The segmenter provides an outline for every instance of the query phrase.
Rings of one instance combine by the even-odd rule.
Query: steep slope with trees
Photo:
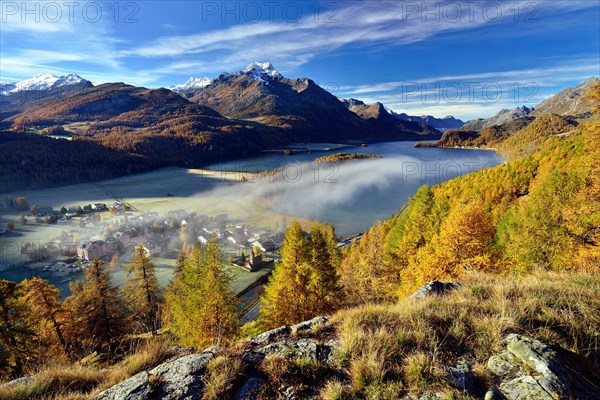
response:
[[[354,267],[363,265],[356,260],[378,257],[389,272],[381,280],[398,282],[383,296],[389,298],[397,294],[404,296],[427,281],[456,279],[471,270],[495,272],[545,270],[598,270],[600,263],[600,199],[597,188],[599,172],[596,160],[600,157],[600,124],[596,121],[584,122],[578,125],[563,117],[550,115],[540,117],[532,124],[505,140],[498,143],[498,147],[515,160],[499,166],[463,176],[430,188],[422,187],[411,200],[408,207],[397,217],[371,229],[366,236],[366,243],[352,246],[344,260],[341,271],[352,271],[341,275],[343,280],[362,276]],[[372,273],[366,271],[362,280],[350,286],[354,289],[361,286],[370,287],[366,280],[372,279]],[[376,247],[367,246],[371,236],[385,236]],[[364,268],[372,268],[376,263],[368,262]],[[557,129],[568,133],[556,136]],[[369,297],[369,291],[365,289],[361,295]]]

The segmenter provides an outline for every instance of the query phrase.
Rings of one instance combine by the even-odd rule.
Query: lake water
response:
[[[496,166],[502,162],[501,156],[492,151],[461,149],[413,148],[414,142],[403,142],[374,143],[366,147],[350,147],[325,151],[304,152],[286,156],[280,153],[265,153],[260,156],[210,165],[210,169],[234,171],[261,171],[276,168],[283,168],[277,179],[266,177],[254,178],[251,183],[235,186],[240,196],[261,196],[271,198],[270,207],[275,211],[294,216],[310,218],[335,225],[337,234],[343,236],[361,232],[370,227],[375,221],[389,218],[424,184],[431,185],[484,168]],[[314,158],[343,151],[351,153],[365,153],[382,155],[380,159],[351,160],[338,163],[314,164]]]
[[[358,147],[307,152],[286,156],[281,153],[265,153],[256,157],[211,165],[210,169],[236,171],[258,171],[283,168],[276,178],[269,176],[256,177],[239,172],[250,180],[242,183],[217,179],[219,174],[214,177],[204,177],[201,171],[170,168],[99,182],[102,187],[133,204],[140,210],[161,213],[180,209],[214,216],[225,212],[235,221],[248,223],[254,226],[275,221],[281,225],[285,214],[288,225],[295,216],[334,224],[339,237],[363,232],[379,220],[387,219],[401,208],[422,184],[432,185],[482,168],[496,166],[503,161],[495,152],[458,149],[413,148],[414,142],[387,142]],[[75,224],[67,227],[56,225],[23,225],[17,224],[18,237],[0,236],[0,263],[16,263],[25,262],[19,250],[22,242],[35,242],[46,243],[51,234],[60,235],[62,229],[86,238],[96,234],[95,229],[82,230]],[[80,184],[71,186],[16,193],[26,197],[33,203],[58,209],[63,205],[83,204],[115,201],[95,184]],[[0,272],[0,278],[18,281],[40,273],[67,294],[69,284],[62,282],[64,277],[53,277],[43,272],[20,268]],[[378,154],[383,158],[316,164],[312,162],[316,157],[341,152]],[[161,282],[167,282],[171,277],[172,259],[167,263],[159,262]],[[123,283],[124,271],[115,271],[115,283]],[[1,214],[0,222],[6,224],[5,216]],[[12,257],[9,261],[8,249],[12,249]],[[18,213],[10,216],[16,222]],[[312,144],[313,149],[325,146]]]

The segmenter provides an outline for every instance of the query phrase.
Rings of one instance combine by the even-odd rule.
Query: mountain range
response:
[[[482,131],[485,128],[502,125],[516,119],[530,115],[534,109],[524,106],[513,109],[502,109],[497,114],[492,117],[484,119],[482,118],[469,121],[463,125],[458,127],[464,130]]]
[[[513,158],[533,149],[548,136],[569,135],[582,123],[598,118],[594,113],[600,108],[600,82],[596,77],[592,77],[575,88],[568,88],[545,100],[534,108],[521,107],[514,110],[502,110],[492,118],[471,121],[459,129],[455,129],[444,132],[441,139],[434,143],[427,142],[415,144],[416,147],[491,147],[500,149],[504,148],[504,155],[508,158]],[[510,152],[505,151],[508,146]]]
[[[195,166],[247,156],[264,150],[301,142],[347,142],[362,143],[371,141],[440,139],[442,133],[426,125],[394,118],[381,106],[375,105],[369,113],[356,113],[349,110],[337,98],[308,78],[286,79],[268,63],[254,63],[242,71],[222,74],[214,80],[192,79],[180,87],[151,89],[119,83],[108,83],[96,86],[85,80],[72,77],[37,76],[30,84],[5,85],[1,96],[0,129],[10,130],[0,135],[0,180],[3,190],[34,188],[108,178],[170,165]],[[54,132],[71,137],[72,141],[62,141],[58,147],[56,141],[38,134]]]
[[[511,110],[505,109],[502,110],[492,117],[484,119],[477,119],[469,121],[460,127],[461,130],[470,131],[480,131],[485,128],[502,125],[516,119],[531,116],[536,117],[550,113],[565,116],[578,116],[584,114],[589,113],[592,106],[593,101],[585,98],[584,94],[588,92],[591,88],[598,84],[599,80],[597,77],[591,77],[575,88],[568,88],[546,99],[533,108],[523,106]]]
[[[296,79],[287,79],[268,62],[253,62],[245,70],[232,73],[223,73],[215,79],[190,77],[185,83],[168,87],[172,91],[193,102],[210,107],[229,118],[248,119],[280,127],[288,127],[302,135],[309,135],[306,140],[318,139],[319,131],[339,131],[339,138],[349,135],[372,133],[371,124],[377,125],[378,137],[364,137],[363,140],[408,139],[418,139],[425,135],[437,135],[436,128],[443,130],[457,126],[453,117],[440,119],[430,116],[414,117],[403,113],[397,114],[387,108],[380,113],[363,118],[366,114],[360,112],[351,114],[343,110],[330,94],[308,78]],[[40,74],[30,79],[14,83],[0,83],[0,95],[5,107],[0,113],[0,121],[31,110],[45,107],[50,99],[59,95],[63,98],[70,92],[75,93],[82,89],[93,87],[92,83],[74,74],[59,76],[48,74]],[[398,138],[398,129],[403,136]],[[350,99],[363,104],[360,100]],[[365,123],[370,117],[372,121]]]
[[[429,115],[411,116],[405,113],[397,113],[386,107],[381,103],[377,102],[378,107],[383,107],[384,111],[393,117],[403,121],[407,121],[427,125],[443,132],[449,129],[454,129],[463,126],[465,122],[452,116],[447,116],[443,118],[437,118]],[[343,98],[339,100],[350,110],[359,114],[363,113],[366,108],[371,107],[360,100],[352,98],[344,99]]]
[[[360,140],[384,140],[401,137],[406,140],[439,135],[438,131],[424,124],[400,121],[389,117],[385,111],[381,114],[365,116],[348,109],[337,98],[308,78],[290,79],[283,76],[269,63],[251,63],[245,70],[234,73],[223,73],[207,85],[193,86],[179,92],[185,98],[195,103],[206,105],[228,118],[247,120],[292,131],[301,136],[303,140],[322,140],[325,136],[332,140],[343,140],[349,138]]]
[[[93,86],[91,82],[82,78],[75,74],[69,74],[65,76],[58,76],[46,73],[44,74],[39,74],[29,79],[20,81],[13,83],[0,83],[0,95],[7,96],[26,91],[47,91],[63,87],[80,88]]]
[[[186,84],[170,88],[149,89],[120,83],[109,83],[96,86],[76,75],[61,76],[39,75],[27,81],[2,85],[0,120],[0,143],[1,183],[4,190],[33,188],[107,178],[170,165],[195,166],[247,156],[265,150],[300,142],[363,143],[373,141],[424,140],[441,139],[441,132],[419,121],[434,121],[428,117],[415,118],[394,112],[380,103],[368,104],[356,99],[339,99],[308,78],[290,79],[283,76],[269,63],[253,63],[244,70],[232,73],[223,73],[214,79],[190,79]],[[463,136],[485,144],[510,136],[517,129],[521,129],[535,120],[536,110],[522,108],[510,111],[503,110],[493,121],[476,121],[481,125],[491,124],[481,130],[478,125],[470,130],[449,130],[444,133],[446,145],[460,144]],[[587,115],[595,103],[585,99],[583,94],[598,81],[595,77],[576,88],[568,89],[545,101],[537,107],[549,112],[576,113],[579,117]],[[71,141],[56,142],[39,134],[53,132],[72,137]],[[442,124],[459,124],[458,120],[449,117],[435,122]],[[85,168],[81,168],[81,154],[87,154]]]

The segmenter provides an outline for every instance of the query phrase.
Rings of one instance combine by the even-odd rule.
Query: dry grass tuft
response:
[[[341,382],[336,380],[332,380],[327,383],[323,388],[320,393],[320,398],[324,400],[352,400],[357,398],[352,390]]]
[[[474,366],[475,379],[481,387],[489,383],[490,377],[484,366],[490,356],[501,349],[503,337],[510,332],[525,334],[555,343],[565,348],[585,356],[596,365],[600,365],[600,348],[598,344],[600,316],[597,312],[600,307],[600,276],[588,273],[558,272],[539,272],[526,276],[513,276],[503,277],[479,273],[465,276],[460,289],[445,296],[403,301],[396,304],[366,305],[337,313],[331,320],[338,326],[338,333],[341,344],[341,362],[349,371],[351,387],[356,393],[368,397],[370,388],[404,384],[404,393],[423,393],[424,387],[444,390],[445,381],[441,365],[454,366],[460,357],[470,360]]]
[[[79,399],[86,399],[132,376],[137,373],[154,367],[173,355],[170,344],[163,340],[155,338],[138,343],[137,348],[128,356],[119,363],[109,369],[102,369],[96,366],[68,365],[47,367],[36,374],[30,383],[6,387],[0,386],[0,400],[13,400],[39,398],[62,400]]]
[[[207,368],[207,372],[203,379],[204,385],[205,385],[202,399],[206,400],[223,399],[227,398],[234,385],[234,382],[243,369],[243,364],[240,358],[232,357],[219,356],[209,361]]]

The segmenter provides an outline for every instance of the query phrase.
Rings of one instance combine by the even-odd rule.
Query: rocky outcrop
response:
[[[202,377],[206,370],[207,364],[214,355],[214,350],[209,350],[201,353],[189,355],[164,363],[149,371],[143,371],[124,381],[100,393],[92,399],[97,400],[119,400],[123,399],[134,400],[157,399],[193,399],[198,398],[202,388]]]
[[[456,367],[450,367],[446,366],[443,368],[446,372],[448,381],[454,386],[464,392],[468,394],[474,394],[475,392],[474,378],[470,366],[466,360],[461,360]]]
[[[216,356],[236,357],[242,360],[242,366],[228,395],[235,400],[260,399],[265,389],[269,387],[271,397],[290,399],[311,398],[318,395],[318,391],[298,380],[298,375],[288,376],[274,387],[271,378],[264,370],[266,357],[275,357],[269,361],[291,365],[299,359],[308,360],[310,365],[318,365],[321,371],[327,378],[343,381],[348,378],[340,364],[340,344],[327,317],[319,317],[291,326],[283,326],[249,339],[230,349],[213,348],[197,354],[186,355],[166,362],[148,371],[141,372],[95,396],[96,400],[200,399],[203,393],[209,361]],[[503,351],[489,358],[487,365],[494,385],[488,389],[481,380],[476,380],[472,371],[472,360],[467,356],[459,358],[456,364],[438,366],[444,372],[446,382],[467,396],[478,397],[485,393],[485,400],[542,400],[573,399],[585,400],[600,399],[600,373],[595,366],[581,356],[561,348],[524,335],[510,334],[505,337]],[[416,298],[445,293],[458,287],[459,283],[445,282],[431,282],[418,290]],[[439,399],[446,398],[444,394],[426,390],[417,397],[407,394],[405,399]]]
[[[488,391],[485,400],[517,400],[524,399],[541,400],[572,399],[587,400],[600,399],[600,372],[585,359],[558,346],[552,346],[530,337],[516,334],[509,334],[505,339],[506,350],[501,353],[490,358],[487,365],[489,370],[498,378],[499,384]]]
[[[218,348],[211,348],[201,353],[188,355],[164,363],[151,370],[139,373],[120,383],[96,395],[93,400],[143,400],[156,399],[179,400],[183,399],[188,400],[202,398],[203,378],[210,360],[222,350]],[[312,331],[318,327],[324,326],[328,321],[328,317],[317,317],[310,320],[291,326],[285,326],[265,332],[246,341],[241,350],[241,356],[247,376],[244,382],[242,382],[234,396],[235,399],[251,399],[256,398],[254,394],[261,385],[261,378],[257,374],[261,362],[269,355],[277,355],[288,359],[292,359],[300,357],[323,363],[333,363],[340,343],[336,340],[319,341],[313,338],[301,338],[294,336]]]
[[[455,290],[460,287],[460,283],[456,282],[449,282],[433,281],[424,285],[415,292],[408,298],[417,299],[424,298],[429,296],[436,295],[442,295],[449,291]]]

